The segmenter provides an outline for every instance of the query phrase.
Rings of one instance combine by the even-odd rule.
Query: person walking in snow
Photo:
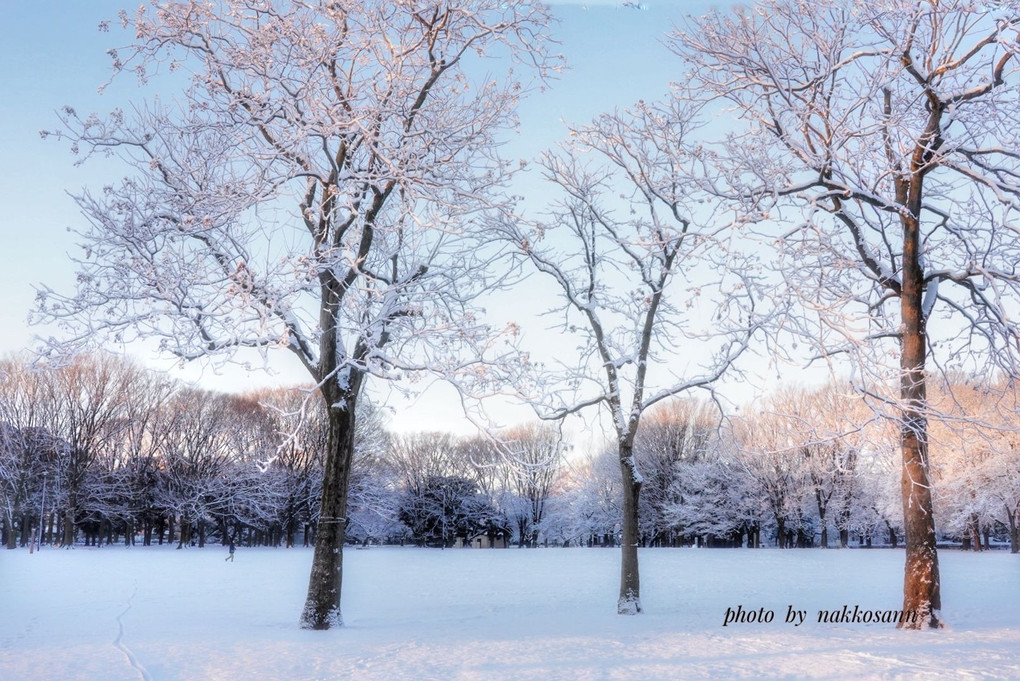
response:
[[[233,539],[231,539],[229,545],[229,554],[225,561],[233,562],[234,560],[235,548],[235,544]]]

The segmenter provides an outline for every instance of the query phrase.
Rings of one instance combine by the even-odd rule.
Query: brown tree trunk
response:
[[[3,518],[3,528],[5,540],[6,549],[15,549],[17,544],[14,524],[11,519],[14,515],[5,514]]]
[[[828,548],[828,528],[826,516],[827,512],[827,499],[822,494],[821,490],[816,487],[815,492],[816,501],[819,517],[819,522],[821,527],[820,548],[824,549]],[[829,496],[831,497],[831,492]]]
[[[1006,515],[1008,519],[1009,528],[1011,553],[1014,554],[1020,553],[1020,526],[1018,526],[1017,520],[1020,515],[1020,508],[1015,513],[1007,505],[1006,510]]]
[[[354,445],[356,392],[327,399],[328,415],[328,433],[319,521],[317,526],[313,559],[306,602],[301,617],[301,628],[322,630],[343,625],[340,605],[342,578],[342,552],[345,534],[348,487]]]
[[[182,549],[184,545],[190,542],[191,526],[190,519],[186,517],[182,517],[180,525],[180,534],[177,549]]]
[[[76,503],[73,496],[69,501],[68,507],[65,513],[64,521],[63,536],[62,542],[64,547],[68,548],[72,547],[75,539],[76,531],[74,520]]]
[[[941,607],[940,584],[928,454],[926,408],[926,324],[923,307],[924,286],[923,273],[920,263],[920,227],[919,222],[920,186],[914,185],[910,203],[917,209],[901,220],[904,228],[903,275],[901,301],[901,368],[900,395],[902,404],[901,425],[901,449],[902,455],[901,488],[904,522],[906,552],[903,612],[914,613],[914,618],[902,618],[899,628],[941,628],[940,611]]]
[[[638,563],[639,525],[639,498],[641,483],[636,468],[631,445],[621,445],[619,450],[623,492],[621,559],[621,574],[620,593],[618,603],[618,614],[634,615],[641,612],[639,568]]]
[[[980,531],[980,524],[976,513],[971,515],[969,525],[969,529],[971,540],[971,547],[973,551],[980,552],[982,549],[982,541]]]
[[[289,519],[286,526],[286,548],[291,548],[295,545],[296,529],[296,521],[295,516],[296,512],[291,504],[289,508],[289,514],[288,512]]]
[[[32,540],[32,519],[29,513],[22,514],[21,525],[21,536],[20,545],[23,547],[28,546]]]

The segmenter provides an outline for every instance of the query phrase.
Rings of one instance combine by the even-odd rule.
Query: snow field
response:
[[[643,616],[625,618],[615,614],[620,552],[611,549],[453,550],[378,548],[345,551],[344,629],[326,632],[301,631],[296,625],[305,594],[311,550],[238,549],[236,563],[225,563],[226,551],[215,547],[177,551],[170,547],[87,549],[0,552],[0,681],[235,681],[252,679],[335,680],[474,680],[843,679],[1020,679],[1020,555],[941,552],[944,611],[951,628],[940,632],[900,632],[883,625],[817,623],[817,611],[843,608],[899,609],[903,552],[891,550],[731,550],[653,549],[641,551]],[[726,608],[739,606],[775,612],[772,623],[722,625]],[[808,612],[800,627],[783,622],[789,606]]]

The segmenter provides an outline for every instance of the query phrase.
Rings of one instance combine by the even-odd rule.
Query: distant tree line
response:
[[[180,548],[214,542],[287,547],[314,542],[327,420],[305,389],[274,390],[242,395],[218,394],[185,386],[115,357],[82,356],[67,365],[42,369],[14,358],[0,363],[0,538],[8,549],[34,545],[176,544]],[[641,546],[793,547],[903,544],[902,515],[893,485],[896,456],[888,422],[876,417],[860,400],[831,385],[816,389],[785,389],[725,420],[709,404],[688,400],[669,401],[649,413],[635,441],[634,455],[642,481],[639,530]],[[457,437],[447,433],[388,433],[383,415],[366,401],[360,408],[346,535],[350,543],[411,543],[423,546],[613,546],[619,543],[622,493],[614,450],[568,456],[558,428],[542,423],[523,425],[491,437]],[[931,398],[946,416],[932,425],[932,455],[940,492],[936,506],[943,539],[974,550],[1009,541],[1012,552],[1020,552],[1020,438],[1007,415],[1006,389],[975,388],[962,379],[941,387]]]
[[[89,545],[177,542],[178,546],[205,544],[210,539],[265,545],[293,545],[300,535],[305,542],[314,530],[321,473],[321,430],[315,422],[295,418],[303,397],[295,391],[275,391],[239,396],[213,393],[184,386],[110,356],[92,356],[43,370],[15,360],[0,364],[0,493],[3,541],[10,548],[36,541],[67,546],[79,541]],[[363,450],[364,468],[374,452]],[[373,421],[369,417],[363,430],[370,431]]]

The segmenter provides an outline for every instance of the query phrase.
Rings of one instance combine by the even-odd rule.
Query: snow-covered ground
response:
[[[453,550],[378,548],[345,551],[345,628],[327,632],[301,631],[296,624],[304,596],[311,551],[239,548],[235,563],[224,562],[224,549],[112,548],[0,552],[0,681],[230,680],[271,679],[325,680],[586,679],[1020,679],[1020,557],[1001,552],[978,554],[942,551],[944,614],[951,626],[941,632],[903,632],[884,625],[818,623],[818,611],[857,605],[870,610],[899,609],[903,553],[895,550],[731,550],[655,549],[641,552],[644,614],[635,618],[615,615],[619,554],[611,549]],[[727,609],[774,610],[772,623],[722,626]],[[790,607],[808,612],[802,626],[784,623]]]

